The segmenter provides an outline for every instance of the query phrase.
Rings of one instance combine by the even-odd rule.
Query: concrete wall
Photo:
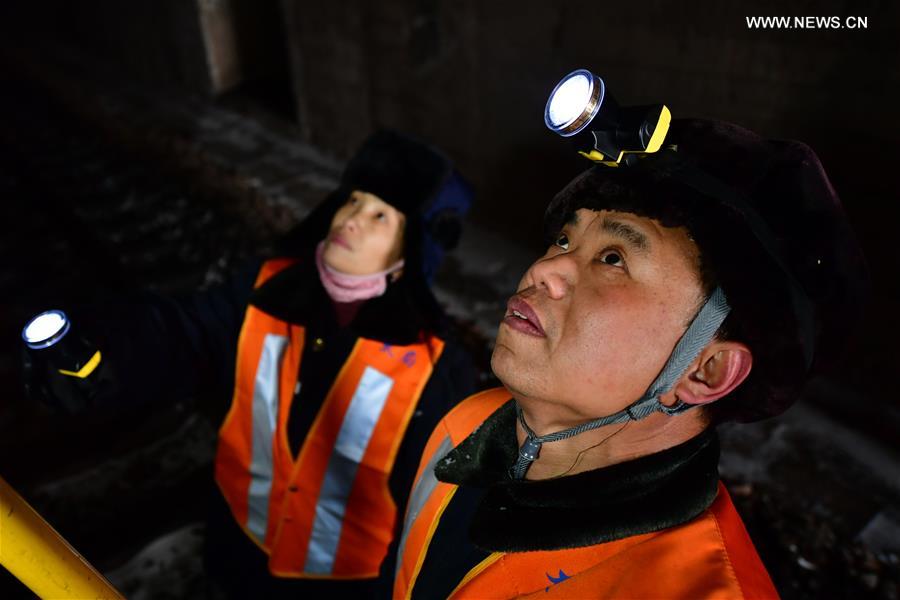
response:
[[[482,193],[475,217],[500,229],[513,209],[524,240],[535,232],[541,209],[551,194],[584,165],[567,153],[564,143],[543,128],[542,113],[546,95],[560,76],[582,65],[602,74],[621,103],[666,102],[677,116],[710,116],[738,122],[769,136],[802,138],[819,151],[837,186],[850,201],[869,202],[893,188],[882,181],[858,176],[876,165],[890,168],[900,157],[896,144],[900,121],[892,109],[900,100],[900,5],[877,2],[808,2],[788,9],[770,0],[750,9],[723,3],[630,2],[467,0],[346,0],[324,3],[307,0],[283,0],[298,119],[309,141],[345,157],[374,126],[400,127],[434,141],[452,155]],[[867,15],[868,30],[748,30],[745,15]]]
[[[375,127],[397,127],[431,140],[448,152],[481,193],[473,218],[522,242],[536,238],[542,209],[549,197],[586,165],[543,127],[540,117],[547,93],[562,75],[582,65],[602,75],[621,103],[667,102],[675,116],[709,116],[735,121],[767,135],[802,139],[816,148],[861,230],[870,226],[864,213],[872,208],[900,217],[890,179],[872,174],[891,171],[899,158],[900,120],[893,109],[900,100],[900,5],[872,0],[805,2],[787,8],[773,0],[757,3],[751,10],[727,3],[619,2],[508,0],[159,0],[144,2],[50,0],[22,5],[2,20],[17,31],[23,14],[62,42],[91,52],[119,68],[122,77],[160,86],[175,85],[213,95],[258,79],[270,86],[259,97],[298,122],[301,137],[339,158],[346,158]],[[749,30],[744,17],[791,15],[867,17],[867,30]],[[516,227],[506,226],[511,210],[516,212]]]
[[[4,7],[6,27],[20,20],[22,25],[14,28],[13,34],[21,34],[26,28],[52,53],[68,46],[96,56],[100,65],[117,70],[123,79],[165,87],[177,86],[200,92],[208,91],[212,84],[198,14],[198,0],[155,0],[151,2],[124,2],[117,0],[89,0],[82,2],[65,2],[61,0],[51,0],[43,3],[28,3],[13,13],[11,6]]]
[[[68,48],[95,57],[100,68],[115,71],[122,80],[165,88],[179,88],[210,95],[221,94],[244,84],[279,78],[286,94],[290,87],[282,13],[278,2],[249,0],[155,0],[148,2],[109,0],[87,0],[75,3],[62,0],[49,0],[42,3],[10,3],[0,6],[0,28],[8,45],[11,38],[23,45],[41,44],[52,55]]]

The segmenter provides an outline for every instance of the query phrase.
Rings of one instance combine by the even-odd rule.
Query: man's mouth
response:
[[[517,331],[537,337],[546,337],[538,316],[529,304],[517,296],[513,296],[508,302],[507,308],[507,312],[503,320],[504,324]]]

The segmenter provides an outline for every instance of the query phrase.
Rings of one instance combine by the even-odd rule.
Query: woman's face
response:
[[[346,203],[338,209],[333,218],[330,231],[325,241],[323,260],[330,267],[343,273],[355,275],[367,275],[383,271],[403,257],[403,235],[405,220],[405,215],[377,196],[363,191],[353,190]]]

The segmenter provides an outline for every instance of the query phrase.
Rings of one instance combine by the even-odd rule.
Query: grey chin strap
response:
[[[520,448],[517,461],[510,471],[511,478],[519,480],[523,479],[529,467],[538,457],[543,443],[566,439],[606,425],[621,423],[631,420],[638,421],[655,412],[673,415],[681,413],[693,407],[678,400],[672,407],[664,406],[658,398],[672,388],[703,349],[711,341],[731,310],[723,291],[717,287],[706,301],[674,348],[662,370],[641,398],[619,412],[561,431],[541,436],[537,436],[526,423],[520,405],[516,405],[517,416],[526,434],[526,439]]]

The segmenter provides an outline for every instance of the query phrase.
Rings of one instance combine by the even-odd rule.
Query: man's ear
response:
[[[672,389],[660,398],[662,403],[671,407],[678,399],[687,404],[707,404],[724,397],[740,385],[749,375],[752,365],[752,355],[748,347],[740,342],[726,341],[717,341],[708,345]]]

